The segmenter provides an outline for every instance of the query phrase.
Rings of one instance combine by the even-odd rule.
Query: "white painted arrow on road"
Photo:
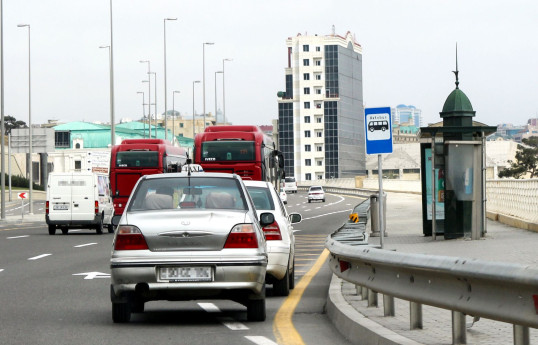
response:
[[[83,279],[87,279],[104,278],[110,278],[110,274],[98,272],[87,272],[83,273],[74,274],[72,275],[79,276],[87,276]]]

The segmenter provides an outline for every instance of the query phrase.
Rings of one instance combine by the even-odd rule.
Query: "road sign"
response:
[[[17,194],[18,195],[18,199],[24,199],[28,198],[26,196],[27,193],[26,192],[22,192]]]
[[[383,107],[379,108],[365,108],[366,154],[372,154],[393,153],[393,148],[392,130],[391,121],[391,111],[390,107]]]

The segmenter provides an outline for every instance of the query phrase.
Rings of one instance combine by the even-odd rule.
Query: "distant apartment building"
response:
[[[418,128],[423,127],[423,122],[421,110],[412,105],[407,105],[401,104],[391,109],[392,121],[393,125],[397,124],[404,125],[402,124],[412,125]]]
[[[278,134],[279,148],[283,153],[285,161],[285,171],[287,176],[295,176],[298,181],[318,180],[333,178],[351,177],[366,173],[365,159],[364,120],[362,74],[362,48],[355,40],[352,34],[348,32],[344,37],[334,34],[321,36],[315,35],[299,35],[287,39],[288,59],[285,71],[285,92],[279,92],[278,109]]]

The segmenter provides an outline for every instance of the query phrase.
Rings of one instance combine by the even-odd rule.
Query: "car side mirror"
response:
[[[264,227],[273,223],[274,223],[275,219],[273,214],[268,212],[264,213],[261,213],[260,216],[260,224],[263,228]]]
[[[289,215],[290,223],[293,224],[300,223],[302,221],[302,217],[301,214],[297,213],[292,213]]]
[[[115,215],[113,216],[111,221],[113,226],[116,227],[118,226],[116,225],[118,225],[121,218],[121,216],[119,215]]]

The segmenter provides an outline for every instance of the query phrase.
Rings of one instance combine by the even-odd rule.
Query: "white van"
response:
[[[297,187],[297,183],[295,177],[285,177],[282,190],[283,189],[286,193],[297,193],[298,189]]]
[[[61,229],[63,234],[67,234],[69,228],[95,228],[98,234],[103,233],[103,226],[106,225],[109,233],[113,232],[112,218],[114,210],[110,192],[109,179],[107,175],[102,175],[89,172],[52,173],[51,172],[48,178],[46,205],[46,222],[48,225],[49,235],[54,235],[57,228]]]

